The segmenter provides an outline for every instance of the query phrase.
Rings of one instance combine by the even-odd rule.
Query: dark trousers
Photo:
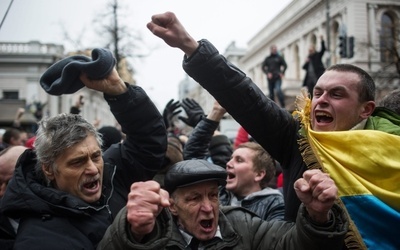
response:
[[[276,91],[278,98],[280,104],[282,108],[285,108],[285,104],[284,95],[281,87],[282,83],[281,77],[276,79],[268,79],[269,97],[271,100],[275,101],[275,91]]]

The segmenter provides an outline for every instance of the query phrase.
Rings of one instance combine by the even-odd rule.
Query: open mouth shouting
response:
[[[333,121],[333,117],[329,114],[328,113],[319,111],[320,112],[316,112],[315,115],[316,121],[319,123],[329,123]]]
[[[234,173],[227,171],[227,182],[231,181],[236,178],[236,175]]]
[[[206,220],[201,220],[200,223],[201,230],[204,232],[209,233],[214,231],[214,222],[213,224],[214,220],[212,219],[208,219]]]
[[[331,114],[327,112],[323,111],[315,111],[314,115],[313,128],[313,129],[317,131],[320,130],[327,130],[327,128],[326,127],[330,125],[333,121],[334,120]]]
[[[100,189],[100,183],[99,178],[93,178],[89,180],[86,180],[82,185],[82,191],[87,195],[92,195],[97,193]]]
[[[230,188],[234,188],[236,185],[237,178],[235,177],[237,177],[235,173],[231,172],[228,169],[227,174],[226,183],[226,187],[229,191]]]

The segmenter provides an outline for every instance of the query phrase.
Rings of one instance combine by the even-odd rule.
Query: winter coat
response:
[[[11,250],[13,247],[15,239],[16,234],[12,225],[8,217],[7,217],[2,214],[0,214],[0,249],[5,250]]]
[[[305,208],[302,206],[299,211],[299,215],[296,224],[288,222],[280,221],[267,222],[262,220],[256,215],[241,207],[221,207],[219,214],[219,226],[222,238],[214,238],[204,243],[204,249],[228,249],[232,250],[273,249],[295,249],[320,250],[341,249],[348,226],[347,216],[343,212],[338,206],[333,206],[332,220],[325,225],[315,225],[309,221]],[[164,209],[157,218],[153,232],[145,236],[141,243],[136,242],[131,234],[129,225],[127,221],[127,214],[126,209],[122,209],[113,223],[108,229],[102,241],[99,243],[98,250],[136,249],[149,250],[161,250],[165,249],[172,250],[187,249],[187,244],[174,221],[174,219],[168,209]]]
[[[251,194],[239,201],[237,199],[232,193],[225,189],[227,188],[221,187],[219,192],[219,196],[221,205],[228,206],[240,206],[249,210],[258,215],[261,219],[269,221],[270,220],[283,220],[285,208],[284,201],[282,193],[278,190],[267,187],[257,192]]]
[[[42,176],[38,176],[34,170],[37,163],[35,152],[30,150],[24,152],[17,163],[16,171],[3,198],[1,206],[1,212],[10,217],[20,219],[14,249],[94,249],[120,209],[126,205],[128,192],[129,193],[132,182],[152,179],[157,170],[161,167],[166,148],[166,132],[162,117],[154,105],[143,90],[139,87],[129,86],[127,93],[116,96],[104,95],[115,117],[121,126],[123,131],[127,136],[123,143],[112,145],[104,154],[104,165],[102,195],[99,201],[89,204],[75,196],[48,186]]]
[[[272,79],[268,79],[268,81],[276,81],[276,80],[281,78],[279,74],[284,74],[287,68],[287,65],[283,57],[278,54],[271,54],[265,58],[262,64],[262,69],[265,74],[271,73],[272,75]]]
[[[313,88],[316,83],[316,82],[323,73],[324,73],[325,69],[324,65],[322,61],[322,58],[326,49],[324,41],[322,39],[321,44],[321,50],[312,54],[308,56],[309,60],[309,61],[304,64],[302,68],[306,71],[306,75],[303,82],[303,86],[308,86],[307,84],[309,80],[308,78],[310,77],[308,69],[309,67],[310,62],[312,66],[315,74],[316,79],[313,82],[314,85],[312,86]]]
[[[302,176],[303,172],[307,170],[307,166],[303,161],[297,142],[300,137],[298,132],[300,127],[298,121],[294,119],[290,113],[278,106],[266,96],[257,85],[240,70],[235,66],[226,60],[210,42],[206,40],[201,40],[199,48],[192,54],[190,58],[185,58],[183,65],[184,71],[209,92],[246,131],[275,159],[282,165],[284,180],[283,192],[285,201],[285,220],[295,221],[300,202],[293,188],[294,182]],[[382,130],[382,127],[373,122],[377,116],[385,117],[384,115],[376,110],[371,117],[367,119],[366,129],[373,129]],[[400,134],[399,127],[388,124],[392,129],[385,128],[385,131],[394,134]]]

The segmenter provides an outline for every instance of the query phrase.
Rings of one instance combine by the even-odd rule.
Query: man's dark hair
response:
[[[360,79],[358,90],[359,90],[359,102],[374,101],[375,99],[375,85],[374,81],[370,75],[367,72],[360,68],[356,66],[349,64],[335,64],[326,69],[326,71],[350,72],[354,73],[358,75]]]
[[[19,129],[13,128],[8,128],[3,135],[3,142],[7,144],[8,146],[11,142],[11,139],[14,138],[18,139],[20,135],[21,131]]]

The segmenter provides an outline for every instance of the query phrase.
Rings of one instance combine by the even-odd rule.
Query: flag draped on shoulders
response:
[[[321,132],[313,131],[310,127],[310,99],[304,95],[295,101],[299,109],[293,113],[302,121],[302,128],[301,133],[304,137],[298,141],[305,162],[309,168],[318,168],[328,173],[337,185],[339,197],[338,203],[345,208],[351,220],[350,229],[346,237],[346,244],[348,249],[400,249],[400,236],[398,228],[400,224],[400,128],[400,117],[393,113],[380,109],[377,116],[371,116],[364,130]]]

